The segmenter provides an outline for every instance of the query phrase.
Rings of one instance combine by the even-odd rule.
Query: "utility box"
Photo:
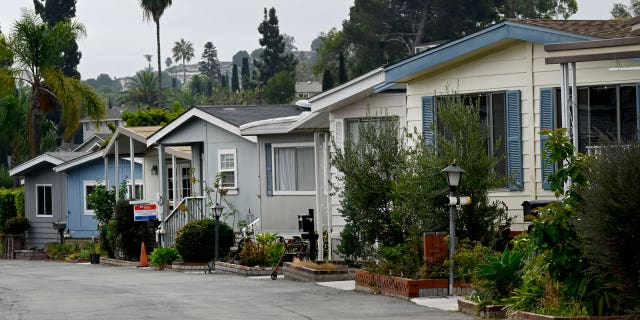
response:
[[[309,209],[309,213],[306,215],[298,215],[298,218],[299,232],[308,234],[314,232],[314,219],[313,214],[314,210],[313,209]]]
[[[522,203],[524,219],[525,222],[530,222],[537,218],[538,218],[538,210],[541,208],[546,206],[550,203],[555,202],[560,202],[557,200],[527,200]]]

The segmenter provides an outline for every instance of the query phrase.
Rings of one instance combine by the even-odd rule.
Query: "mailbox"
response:
[[[314,231],[314,219],[313,214],[314,210],[313,209],[309,209],[309,213],[306,215],[298,215],[298,220],[299,232],[304,233],[313,233]]]
[[[556,200],[527,200],[522,203],[524,219],[525,222],[530,222],[534,220],[534,219],[538,217],[538,210],[543,207],[546,206],[550,203],[555,202],[560,202]]]

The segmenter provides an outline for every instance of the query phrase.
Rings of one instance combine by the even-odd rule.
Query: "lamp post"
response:
[[[457,190],[461,181],[462,175],[465,171],[456,164],[455,159],[454,162],[449,166],[442,170],[446,175],[450,191],[449,203],[450,211],[450,244],[449,259],[450,263],[449,274],[449,295],[453,295],[454,273],[454,266],[453,257],[455,249],[455,206],[460,204],[459,198],[457,196]]]
[[[216,204],[212,209],[216,221],[215,228],[215,256],[213,266],[214,270],[215,268],[215,263],[218,261],[219,257],[219,220],[222,214],[224,207],[218,203],[216,203]]]

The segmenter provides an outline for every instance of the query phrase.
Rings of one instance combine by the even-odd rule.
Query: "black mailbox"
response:
[[[534,219],[538,217],[538,210],[541,208],[546,206],[550,203],[555,202],[560,202],[556,200],[527,200],[522,203],[524,218],[524,222],[530,222],[534,220]]]
[[[299,232],[304,233],[313,233],[314,229],[314,226],[313,209],[309,209],[309,213],[306,215],[298,215],[298,218]]]
[[[67,227],[67,223],[65,222],[53,222],[52,224],[54,229],[55,229],[58,231],[60,239],[60,243],[63,244],[64,244],[64,231]]]

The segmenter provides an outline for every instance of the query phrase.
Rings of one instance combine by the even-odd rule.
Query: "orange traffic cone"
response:
[[[148,267],[149,265],[146,250],[144,242],[141,243],[140,259],[139,263],[139,267]]]

